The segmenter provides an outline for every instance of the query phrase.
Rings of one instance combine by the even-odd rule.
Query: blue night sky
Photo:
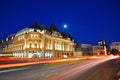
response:
[[[0,0],[0,38],[1,40],[5,38],[9,35],[18,31],[26,27],[30,27],[36,20],[38,24],[39,25],[44,24],[49,27],[51,25],[50,24],[54,23],[58,29],[62,32],[67,32],[65,33],[71,34],[74,39],[75,42],[86,43],[94,45],[96,45],[97,41],[103,39],[107,40],[108,44],[109,43],[117,41],[120,41],[120,0]],[[67,26],[68,27],[64,29],[63,26],[65,23]]]

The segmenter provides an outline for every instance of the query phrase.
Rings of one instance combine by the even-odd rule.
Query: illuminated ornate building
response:
[[[10,48],[12,55],[12,56],[16,57],[29,58],[35,57],[36,58],[46,58],[63,57],[69,57],[73,56],[74,47],[74,43],[71,36],[66,34],[67,33],[62,33],[56,28],[54,24],[51,24],[49,28],[44,25],[39,26],[35,23],[34,25],[28,28],[24,28],[24,29],[17,32],[12,40],[12,44],[11,42],[8,46],[12,46]],[[3,49],[4,48],[1,48],[1,52]],[[1,43],[4,44],[4,43],[5,42]]]
[[[15,34],[11,34],[13,35],[9,35],[6,39],[3,39],[0,43],[0,56],[12,56],[12,48],[13,40],[15,36]]]

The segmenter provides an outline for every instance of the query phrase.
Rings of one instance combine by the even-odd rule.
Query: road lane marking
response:
[[[5,70],[1,70],[0,73],[4,73],[11,72],[15,71],[28,69],[33,68],[31,67],[24,67],[26,68],[21,68],[13,69]]]

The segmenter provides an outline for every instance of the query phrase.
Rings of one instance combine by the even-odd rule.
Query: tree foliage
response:
[[[116,55],[120,52],[116,49],[112,49],[111,52],[111,54]]]

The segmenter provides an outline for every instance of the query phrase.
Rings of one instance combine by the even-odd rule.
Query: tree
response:
[[[111,54],[116,55],[120,52],[116,49],[112,49],[111,52]]]

